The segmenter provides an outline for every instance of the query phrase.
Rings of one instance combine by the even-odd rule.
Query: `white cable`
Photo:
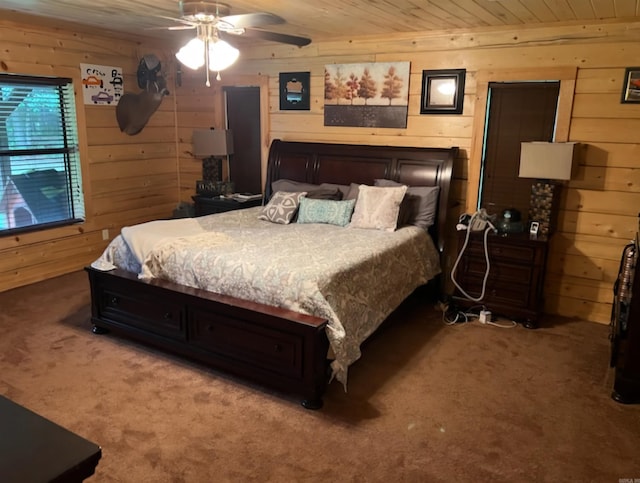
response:
[[[485,274],[483,280],[481,293],[479,297],[473,297],[464,290],[455,279],[455,272],[460,261],[468,244],[470,236],[472,223],[479,214],[477,211],[471,218],[468,225],[464,243],[451,271],[450,278],[454,284],[467,299],[477,302],[481,301],[484,297],[486,289],[486,285],[490,269],[490,265],[487,241],[489,230],[495,230],[495,227],[487,219],[487,226],[484,231],[484,238],[483,236],[486,267]]]

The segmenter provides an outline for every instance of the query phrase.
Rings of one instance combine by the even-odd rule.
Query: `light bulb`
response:
[[[198,69],[205,63],[204,58],[204,41],[197,37],[191,40],[176,53],[176,58],[184,65],[194,70]]]
[[[235,48],[226,42],[216,38],[214,38],[209,41],[209,69],[212,71],[218,71],[226,69],[234,63],[239,58],[239,50]]]

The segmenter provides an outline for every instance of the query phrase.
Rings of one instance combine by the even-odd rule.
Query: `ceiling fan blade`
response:
[[[260,30],[247,29],[242,36],[246,37],[272,41],[277,42],[294,45],[301,47],[305,46],[311,43],[311,39],[303,37],[296,36],[278,33]]]
[[[279,16],[263,12],[256,13],[252,13],[225,16],[220,18],[223,22],[227,22],[237,28],[245,28],[258,27],[268,25],[272,25],[285,23],[285,20]]]

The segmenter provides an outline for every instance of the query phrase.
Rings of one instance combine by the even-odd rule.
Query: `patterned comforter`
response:
[[[186,236],[176,235],[183,220],[172,220],[138,225],[141,236],[147,227],[155,229],[153,242],[147,242],[145,251],[136,250],[141,260],[137,258],[122,234],[115,238],[96,262],[100,265],[113,265],[137,274],[141,278],[161,278],[181,284],[328,319],[327,335],[330,343],[333,375],[346,386],[348,367],[361,356],[360,345],[415,288],[431,279],[440,272],[439,257],[430,236],[418,227],[404,227],[392,233],[368,229],[348,228],[325,224],[277,224],[257,219],[260,207],[190,219]],[[169,228],[165,237],[156,235],[160,223]]]

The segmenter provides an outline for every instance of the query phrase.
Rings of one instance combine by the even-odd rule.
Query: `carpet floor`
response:
[[[0,394],[102,446],[102,457],[91,482],[551,482],[617,482],[624,478],[640,479],[640,405],[620,405],[610,398],[614,373],[609,367],[608,326],[570,319],[547,317],[539,330],[505,329],[475,323],[444,325],[442,314],[416,296],[404,303],[363,347],[363,357],[350,369],[348,391],[335,381],[328,387],[323,410],[304,410],[295,398],[240,381],[205,367],[122,338],[91,333],[88,281],[85,272],[74,273],[0,294]]]

